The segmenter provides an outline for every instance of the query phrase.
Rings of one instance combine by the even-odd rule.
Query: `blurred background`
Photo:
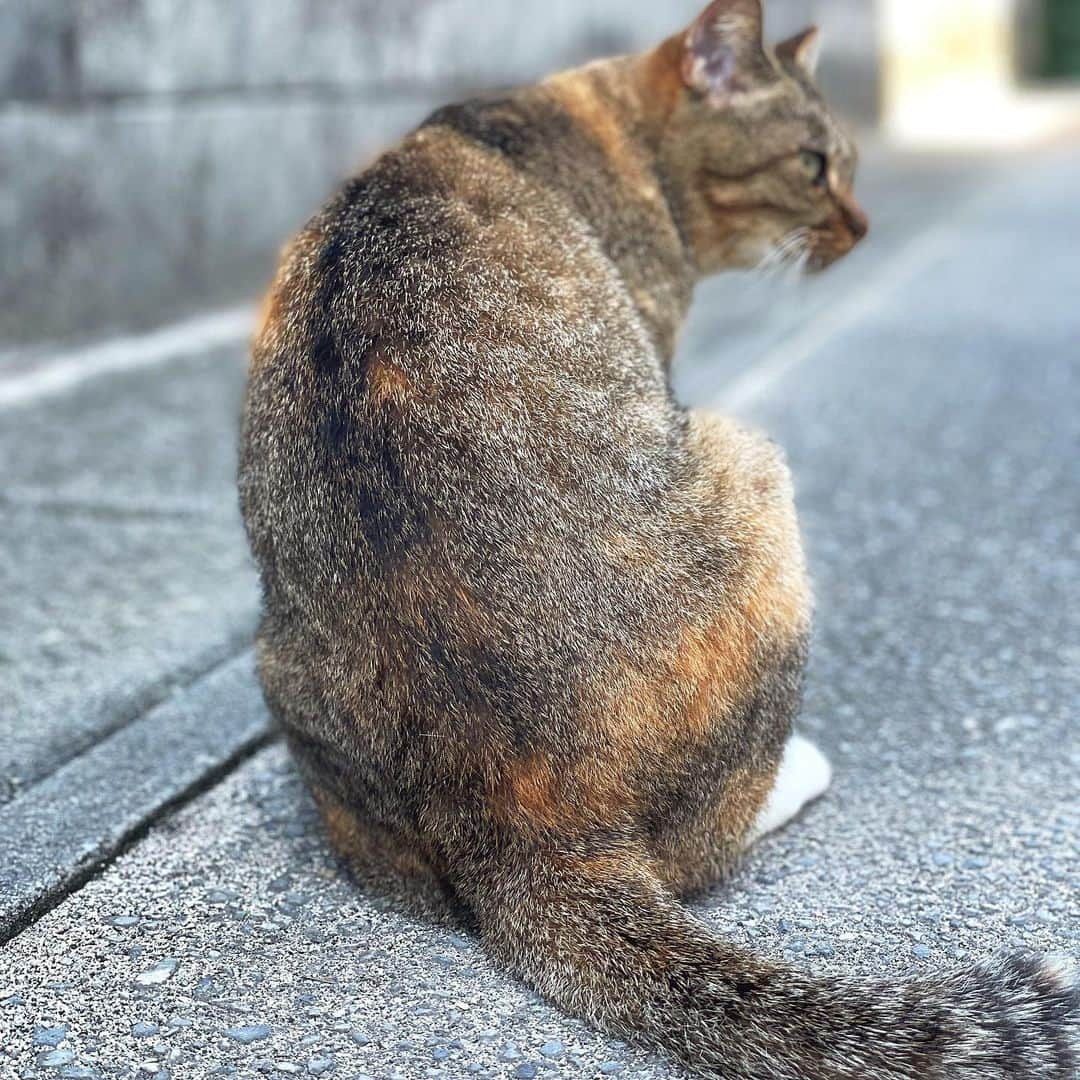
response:
[[[354,1078],[677,1076],[665,1063],[562,1018],[488,964],[461,928],[417,920],[353,887],[327,850],[312,807],[270,725],[252,667],[259,591],[235,504],[236,440],[255,299],[271,278],[278,248],[345,176],[448,100],[525,81],[602,54],[645,48],[689,24],[704,0],[0,0],[0,1076],[84,1078],[333,1075]],[[857,129],[863,158],[856,192],[873,220],[871,238],[827,274],[808,280],[733,274],[703,286],[680,344],[675,390],[686,404],[729,411],[773,434],[791,459],[820,612],[801,727],[831,756],[838,780],[826,800],[755,853],[731,883],[697,909],[720,933],[791,964],[895,977],[1012,948],[1078,955],[1080,795],[1078,564],[1080,557],[1080,0],[768,0],[769,36],[775,41],[816,21],[826,36],[821,84]]]
[[[699,5],[692,0],[274,0],[0,0],[0,348],[100,332],[112,327],[152,325],[185,313],[245,298],[271,275],[276,248],[343,176],[446,99],[525,81],[594,56],[646,47],[690,21]],[[1077,106],[1052,90],[1080,74],[1080,3],[1064,0],[774,0],[767,5],[771,34],[778,38],[817,21],[826,31],[823,84],[838,107],[866,130],[879,130],[907,144],[979,149],[1052,136]]]

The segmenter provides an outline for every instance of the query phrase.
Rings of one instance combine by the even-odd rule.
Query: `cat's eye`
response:
[[[799,162],[808,179],[817,186],[822,186],[826,183],[828,170],[828,161],[824,154],[807,150],[799,153]]]

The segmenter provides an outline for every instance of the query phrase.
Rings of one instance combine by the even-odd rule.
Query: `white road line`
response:
[[[32,509],[44,508],[75,513],[217,518],[231,518],[234,513],[233,499],[215,499],[196,496],[130,495],[118,494],[105,490],[96,491],[76,490],[66,487],[0,486],[0,504]]]
[[[44,358],[32,370],[5,378],[0,372],[0,408],[19,406],[65,392],[80,384],[103,375],[149,367],[213,348],[244,344],[252,332],[254,324],[254,309],[244,305],[183,321],[149,333],[122,338]]]
[[[737,413],[764,395],[796,367],[818,352],[830,340],[881,308],[886,301],[929,265],[955,248],[960,229],[954,220],[949,220],[934,226],[914,240],[889,262],[883,272],[872,276],[844,302],[829,308],[800,331],[768,350],[746,371],[726,387],[713,402],[713,407]]]

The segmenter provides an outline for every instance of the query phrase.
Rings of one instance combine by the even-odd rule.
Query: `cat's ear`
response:
[[[801,72],[813,80],[816,73],[821,53],[821,34],[817,27],[811,27],[776,46],[776,56],[783,66],[796,73]]]
[[[714,105],[722,105],[741,94],[757,88],[767,81],[771,69],[764,52],[763,41],[763,13],[761,0],[714,0],[688,30],[685,38],[682,72],[684,82],[692,90],[705,97]]]

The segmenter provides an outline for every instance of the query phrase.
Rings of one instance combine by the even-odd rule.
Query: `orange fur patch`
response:
[[[376,403],[383,406],[400,406],[406,402],[410,396],[413,388],[411,382],[401,369],[389,360],[385,353],[378,351],[371,356],[366,367],[366,384],[369,396]]]
[[[779,764],[765,771],[740,770],[733,774],[727,786],[724,798],[716,805],[712,818],[714,834],[734,844],[741,843],[757,819],[775,785]]]
[[[588,828],[629,819],[636,804],[624,782],[621,763],[592,759],[588,769],[557,768],[547,753],[535,753],[508,764],[493,807],[497,817],[513,821],[515,825],[533,831],[556,831],[568,836]]]
[[[668,39],[651,52],[645,55],[640,62],[640,75],[642,107],[646,114],[652,116],[658,130],[662,130],[668,118],[675,109],[686,89],[682,71],[682,64],[685,53],[684,34],[679,34]]]
[[[557,828],[567,816],[564,793],[558,790],[559,785],[554,775],[550,759],[545,754],[534,754],[511,765],[508,771],[507,781],[514,812],[523,816],[527,824],[541,828]]]
[[[331,845],[336,853],[357,872],[366,873],[376,869],[390,870],[401,878],[429,881],[434,874],[431,864],[422,852],[403,845],[400,840],[362,823],[353,812],[340,804],[322,788],[314,787],[313,793]]]
[[[331,845],[340,856],[347,860],[362,858],[369,854],[367,840],[355,816],[330,797],[323,789],[315,788],[314,793],[316,803],[320,811]]]
[[[660,199],[660,191],[653,174],[644,167],[612,103],[604,100],[602,89],[590,78],[587,67],[583,72],[574,72],[551,79],[549,84],[556,97],[574,120],[593,136],[603,150],[605,155],[627,183],[632,183],[645,198]]]
[[[255,329],[251,341],[251,365],[253,369],[262,363],[273,350],[273,340],[277,334],[280,323],[281,307],[280,285],[276,282],[264,295],[260,303],[256,319]]]
[[[265,294],[260,304],[254,336],[256,342],[262,338],[271,322],[276,319],[278,313],[277,292],[276,288],[271,288]]]
[[[789,573],[773,567],[710,622],[690,624],[657,654],[649,674],[628,667],[615,674],[607,673],[610,709],[600,722],[614,761],[644,754],[666,755],[674,742],[700,742],[737,711],[755,689],[760,675],[756,665],[760,650],[767,645],[794,643],[804,631],[808,618],[807,594],[797,566]]]
[[[602,721],[606,737],[622,754],[667,753],[675,741],[699,742],[740,707],[753,692],[760,676],[756,665],[763,650],[793,644],[806,632],[810,615],[809,592],[787,470],[769,441],[725,419],[695,414],[699,451],[705,462],[698,485],[701,500],[722,503],[715,526],[739,553],[740,575],[727,583],[710,618],[689,620],[658,651],[645,671],[624,669],[606,675],[611,709]],[[613,552],[634,550],[627,538],[617,537],[610,542]]]

